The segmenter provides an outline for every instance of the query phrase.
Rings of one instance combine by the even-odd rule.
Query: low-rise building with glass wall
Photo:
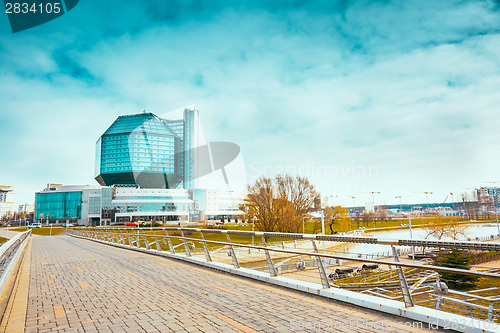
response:
[[[61,224],[68,223],[93,226],[123,224],[142,221],[153,221],[163,224],[172,224],[196,222],[207,220],[219,219],[223,217],[231,219],[237,219],[244,213],[238,209],[242,201],[242,197],[233,192],[227,191],[199,189],[144,189],[133,186],[59,186],[55,188],[47,188],[35,194],[35,219],[45,224]]]

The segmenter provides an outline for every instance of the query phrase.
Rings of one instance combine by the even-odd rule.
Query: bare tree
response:
[[[470,193],[464,192],[460,194],[461,203],[460,205],[464,213],[469,220],[474,219],[472,218],[478,219],[479,215],[480,205],[478,199],[477,193],[478,192],[474,191]]]
[[[437,216],[432,218],[428,224],[423,227],[423,228],[427,234],[425,238],[431,237],[431,236],[439,240],[445,237],[448,237],[454,240],[458,239],[461,236],[466,237],[468,226],[458,223],[458,219],[452,217],[448,217],[440,215]]]
[[[295,208],[291,202],[285,198],[279,198],[275,199],[276,211],[277,217],[279,222],[277,226],[278,231],[288,233],[294,232],[298,232],[302,225],[302,221]]]
[[[307,178],[298,176],[294,177],[287,175],[278,175],[275,179],[279,197],[285,198],[292,203],[298,215],[303,216],[313,208],[320,196],[316,191],[314,187]]]
[[[258,230],[267,231],[275,231],[278,220],[277,217],[275,204],[275,200],[277,196],[277,192],[276,187],[271,178],[261,177],[255,181],[254,185],[248,187],[248,195],[245,203],[247,215],[247,220],[253,220]]]
[[[259,230],[266,231],[297,232],[300,228],[302,221],[302,216],[313,209],[318,200],[319,196],[314,187],[307,178],[299,177],[294,177],[287,175],[279,175],[274,178],[260,177],[253,185],[248,187],[248,195],[245,204],[246,218],[249,220],[254,219],[255,225]]]
[[[374,221],[375,217],[375,213],[371,211],[363,211],[365,212],[361,213],[361,220],[366,228],[366,226],[367,226],[370,221]]]
[[[349,230],[350,219],[348,215],[348,212],[346,208],[341,206],[336,206],[334,207],[328,207],[324,210],[325,218],[329,226],[331,234],[334,234],[333,228],[334,224],[340,230]]]
[[[379,206],[377,210],[376,215],[379,220],[379,221],[383,222],[387,222],[388,220],[389,212],[385,207],[381,206]]]

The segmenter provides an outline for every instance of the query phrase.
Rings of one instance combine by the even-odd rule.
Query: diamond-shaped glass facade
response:
[[[184,144],[186,133],[192,134],[192,129],[186,130],[184,126],[184,120],[171,121],[162,119],[151,113],[142,113],[133,115],[118,117],[99,139],[96,144],[96,180],[102,185],[110,185],[123,184],[138,185],[144,188],[176,188],[185,183],[185,164],[183,151],[187,148]],[[191,146],[191,140],[187,140]]]

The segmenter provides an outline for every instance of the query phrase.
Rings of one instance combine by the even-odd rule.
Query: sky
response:
[[[47,183],[94,184],[95,141],[119,115],[148,111],[159,114],[193,104],[198,108],[207,140],[233,142],[240,145],[249,184],[261,176],[289,173],[308,177],[330,204],[354,205],[399,203],[400,194],[403,202],[444,202],[451,191],[456,201],[460,193],[500,180],[500,2],[496,1],[199,1],[110,1],[82,1],[70,12],[46,24],[13,35],[6,14],[0,14],[0,184],[14,186],[17,204],[34,202],[34,192],[43,189]]]

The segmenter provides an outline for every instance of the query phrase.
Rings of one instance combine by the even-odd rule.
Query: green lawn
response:
[[[7,240],[8,242],[8,239],[3,237],[0,237],[0,244],[2,244],[6,242]]]
[[[66,228],[60,227],[52,227],[54,228],[46,227],[45,226],[41,228],[33,228],[32,230],[32,234],[37,235],[45,236],[56,235],[66,230]],[[10,230],[18,232],[23,232],[27,230],[27,227],[20,227],[16,228],[8,229]]]
[[[144,231],[148,239],[148,243],[154,242],[154,238],[148,236],[154,233],[158,236],[165,235],[165,231],[161,230],[151,230],[148,228],[140,228],[132,227],[127,230],[133,241],[135,241],[133,234],[137,235],[137,229],[139,231],[141,246],[144,246],[144,241],[142,235]],[[231,242],[242,244],[252,244],[252,237],[245,235],[232,235],[230,237]],[[224,242],[227,242],[227,236],[224,234],[203,233],[205,240]],[[194,231],[192,232],[188,231],[184,231],[184,236],[188,238],[199,239],[201,240],[201,233]],[[228,226],[223,227],[226,229],[237,230],[251,230],[252,227],[248,225],[244,227]],[[271,237],[266,242],[290,241],[290,239]],[[259,237],[254,237],[254,243],[257,247],[262,245],[262,239]],[[180,231],[170,230],[168,232],[170,236],[181,236]],[[174,246],[182,243],[182,240],[171,237],[171,241]],[[207,243],[207,246],[211,248],[218,248],[222,246],[214,243]],[[201,242],[195,241],[194,240],[196,248],[202,248],[203,246]],[[169,246],[160,244],[165,251]],[[123,230],[117,230],[117,234],[125,232]],[[197,228],[202,228],[202,226],[197,226]]]

